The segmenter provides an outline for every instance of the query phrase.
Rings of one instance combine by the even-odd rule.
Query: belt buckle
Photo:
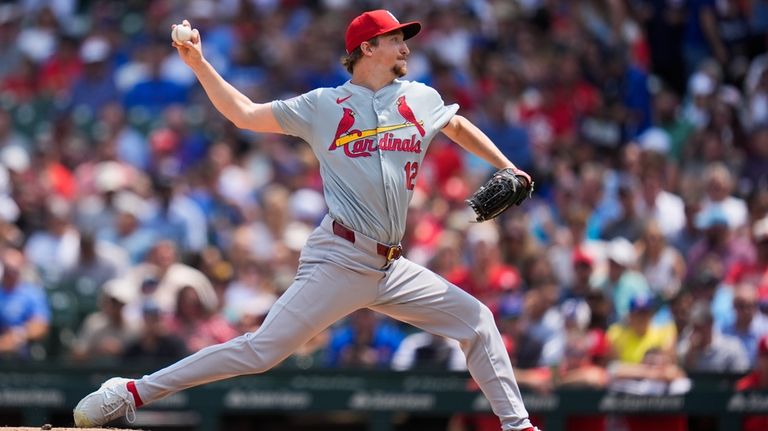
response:
[[[387,261],[392,261],[398,259],[402,254],[402,249],[401,245],[396,245],[398,246],[390,246],[388,250],[387,251],[386,257]]]

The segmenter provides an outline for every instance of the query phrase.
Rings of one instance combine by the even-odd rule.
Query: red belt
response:
[[[402,247],[399,245],[393,246],[377,243],[376,252],[380,255],[385,257],[389,261],[396,260],[402,256]],[[345,239],[351,243],[355,243],[355,232],[335,221],[332,224],[333,233],[338,236]]]

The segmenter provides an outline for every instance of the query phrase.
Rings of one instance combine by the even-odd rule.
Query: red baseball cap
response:
[[[381,9],[365,12],[353,19],[347,27],[345,38],[345,47],[348,54],[355,50],[363,42],[377,36],[397,30],[402,30],[406,40],[416,35],[421,30],[421,24],[418,22],[409,22],[401,24],[393,14],[386,10]]]
[[[590,266],[592,266],[594,262],[594,258],[586,251],[579,247],[578,247],[573,250],[572,257],[572,262],[575,266],[575,264],[584,264]]]

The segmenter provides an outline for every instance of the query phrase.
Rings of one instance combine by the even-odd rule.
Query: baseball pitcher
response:
[[[366,307],[438,335],[458,339],[466,356],[469,371],[487,397],[504,430],[534,430],[524,406],[509,359],[490,310],[472,296],[427,269],[403,257],[400,242],[404,234],[407,211],[427,148],[438,131],[501,170],[468,201],[481,221],[495,217],[510,205],[519,204],[530,194],[533,184],[528,174],[516,168],[478,128],[457,113],[458,105],[446,106],[437,91],[423,84],[400,79],[406,74],[409,49],[405,41],[420,32],[420,22],[401,23],[387,10],[368,11],[353,19],[346,30],[344,65],[353,77],[337,88],[320,88],[288,100],[260,104],[253,102],[225,81],[204,58],[199,32],[193,29],[191,40],[173,43],[182,59],[193,71],[215,107],[236,126],[258,132],[281,133],[300,137],[310,145],[319,161],[329,212],[310,236],[302,252],[295,281],[272,308],[260,329],[219,345],[208,347],[166,368],[137,380],[113,378],[82,400],[73,411],[76,426],[100,426],[122,415],[132,420],[135,409],[184,389],[236,376],[266,372],[323,329],[357,309]]]

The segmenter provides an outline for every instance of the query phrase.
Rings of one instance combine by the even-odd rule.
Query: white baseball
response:
[[[179,44],[182,44],[187,41],[191,40],[193,33],[191,27],[179,24],[174,27],[171,34],[173,41]]]

